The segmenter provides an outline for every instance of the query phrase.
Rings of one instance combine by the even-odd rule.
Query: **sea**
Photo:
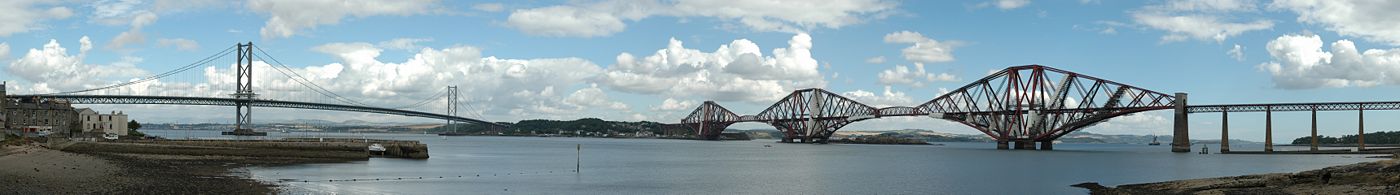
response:
[[[428,145],[430,158],[423,160],[387,158],[372,158],[366,161],[244,168],[240,174],[262,181],[279,185],[283,194],[1087,194],[1087,190],[1069,185],[1095,181],[1105,186],[1251,174],[1296,172],[1332,166],[1380,160],[1359,155],[1292,155],[1216,154],[1218,145],[1207,145],[1212,154],[1197,154],[1202,146],[1196,145],[1191,153],[1171,153],[1168,144],[1153,146],[1142,144],[1057,144],[1053,151],[997,150],[994,143],[940,143],[924,145],[792,144],[775,140],[717,141],[663,139],[467,136],[446,137],[429,134],[274,132],[265,137],[236,138],[208,130],[141,130],[146,133],[173,139],[275,139],[286,137],[322,137],[417,140]],[[1231,145],[1233,151],[1262,150],[1263,145]],[[1276,150],[1307,150],[1305,147],[1276,146]]]

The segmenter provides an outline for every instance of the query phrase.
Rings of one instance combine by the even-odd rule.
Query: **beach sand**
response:
[[[0,194],[269,194],[276,193],[274,185],[260,182],[240,176],[233,171],[243,167],[263,164],[252,159],[235,157],[160,155],[128,154],[81,154],[50,149],[37,145],[0,147]],[[284,164],[296,161],[272,161],[270,164]]]

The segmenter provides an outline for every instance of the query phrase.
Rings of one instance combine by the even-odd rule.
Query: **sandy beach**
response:
[[[6,189],[4,193],[25,194],[55,194],[90,193],[118,193],[118,189],[124,186],[128,186],[136,179],[118,174],[124,170],[120,164],[91,155],[71,153],[48,149],[35,145],[11,146],[0,148],[0,188]]]

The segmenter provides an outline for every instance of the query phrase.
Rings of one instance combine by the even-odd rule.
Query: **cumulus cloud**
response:
[[[690,98],[699,98],[723,101],[769,102],[779,99],[793,90],[801,88],[821,87],[827,84],[818,70],[819,66],[816,60],[811,58],[812,38],[806,34],[797,34],[788,42],[791,47],[772,49],[772,56],[764,56],[758,46],[751,41],[744,39],[736,40],[711,52],[685,48],[682,42],[673,38],[666,47],[649,56],[637,57],[629,53],[622,53],[617,56],[617,63],[611,66],[599,77],[599,82],[614,89],[627,92],[646,94],[659,94],[667,97]]]
[[[985,2],[978,4],[977,7],[995,7],[1002,10],[1010,10],[1020,8],[1028,5],[1032,2],[1029,0],[992,0],[994,1]]]
[[[1217,42],[1222,42],[1230,37],[1239,35],[1245,32],[1270,29],[1275,25],[1273,21],[1259,17],[1246,19],[1238,17],[1236,13],[1258,12],[1257,2],[1250,0],[1185,0],[1181,1],[1169,1],[1162,4],[1150,5],[1128,12],[1136,23],[1153,29],[1168,31],[1161,39],[1162,42],[1184,41],[1188,39],[1205,40],[1213,40]]]
[[[185,51],[190,51],[197,50],[199,47],[198,42],[192,40],[180,38],[170,39],[163,38],[157,40],[157,45],[164,47],[173,47],[178,50]]]
[[[0,1],[0,21],[5,21],[0,23],[0,37],[7,37],[15,33],[21,33],[28,32],[32,30],[42,29],[47,27],[40,22],[51,20],[65,19],[73,16],[73,11],[68,7],[52,5],[57,2],[41,1],[32,1],[20,0],[18,1]]]
[[[576,91],[563,100],[564,103],[570,104],[576,106],[578,110],[580,110],[592,107],[599,107],[622,111],[626,111],[629,110],[629,106],[621,102],[611,101],[607,94],[595,84],[590,87],[581,89]]]
[[[301,31],[314,28],[321,25],[338,24],[343,18],[351,16],[356,17],[365,17],[387,15],[409,15],[424,14],[432,12],[432,8],[438,4],[438,0],[373,0],[351,1],[328,0],[287,1],[273,0],[251,0],[247,2],[247,7],[255,12],[271,16],[259,32],[263,38],[281,38],[294,36]]]
[[[56,40],[51,40],[40,48],[29,49],[26,54],[12,62],[6,67],[9,74],[34,84],[32,88],[56,90],[74,90],[90,88],[105,84],[110,81],[133,78],[148,75],[146,71],[137,68],[133,65],[140,62],[139,58],[128,58],[125,62],[111,65],[102,65],[88,64],[84,62],[88,52],[92,47],[90,39],[85,36],[79,40],[80,46],[77,55],[72,54]]]
[[[677,100],[673,98],[666,98],[660,105],[654,106],[650,109],[653,111],[681,111],[693,109],[699,104],[695,101],[691,100]]]
[[[1162,112],[1143,112],[1123,116],[1115,117],[1098,124],[1083,129],[1083,131],[1105,134],[1133,134],[1144,135],[1146,134],[1159,135],[1169,134],[1171,132],[1172,120],[1163,115]]]
[[[886,62],[886,60],[884,56],[875,56],[877,57],[872,57],[865,60],[866,63],[873,64],[881,64]]]
[[[885,86],[883,93],[878,95],[872,92],[860,90],[845,92],[841,93],[842,96],[847,97],[859,102],[875,107],[879,108],[897,106],[915,106],[914,100],[902,92],[894,91],[891,86]]]
[[[126,46],[132,44],[140,44],[145,42],[145,38],[144,34],[141,30],[146,26],[155,22],[159,17],[155,14],[151,12],[141,12],[132,17],[129,25],[130,27],[128,31],[118,34],[107,47],[114,49],[124,48]]]
[[[1276,0],[1269,7],[1288,10],[1295,12],[1299,15],[1296,21],[1312,24],[1318,24],[1342,35],[1359,37],[1367,40],[1386,43],[1392,45],[1400,45],[1400,26],[1395,25],[1394,21],[1400,20],[1400,13],[1393,10],[1400,10],[1400,2],[1394,1],[1378,1],[1330,0],[1326,1],[1314,0]]]
[[[384,41],[377,43],[378,47],[389,49],[406,50],[416,50],[424,47],[417,44],[419,43],[426,42],[430,42],[433,40],[430,38],[397,38],[388,41]]]
[[[544,36],[571,37],[588,37],[607,36],[624,30],[628,21],[636,21],[656,16],[668,16],[681,18],[700,17],[717,19],[729,26],[736,23],[751,30],[761,31],[797,32],[815,28],[840,28],[848,25],[860,23],[868,18],[882,18],[896,8],[896,3],[882,0],[801,1],[746,1],[690,0],[668,1],[643,0],[641,1],[604,1],[579,3],[513,10],[507,20],[506,25],[526,33]]]
[[[499,12],[504,10],[504,5],[500,3],[480,3],[472,6],[472,9],[480,11],[489,12]]]
[[[902,65],[897,65],[893,68],[882,71],[878,74],[879,83],[883,85],[906,85],[916,87],[921,87],[925,86],[927,82],[954,81],[960,80],[956,76],[946,73],[931,73],[926,71],[923,63],[914,63],[914,68]]]
[[[9,58],[10,48],[7,42],[0,42],[0,60],[4,60]]]
[[[1276,87],[1287,89],[1302,89],[1332,87],[1366,87],[1379,85],[1400,83],[1400,60],[1400,49],[1368,49],[1364,51],[1360,51],[1351,40],[1339,40],[1330,44],[1330,50],[1324,51],[1323,42],[1318,35],[1283,35],[1269,42],[1266,48],[1272,58],[1271,62],[1263,63],[1258,66],[1261,70],[1269,72]]]
[[[1244,49],[1241,45],[1235,44],[1232,49],[1228,50],[1227,53],[1229,55],[1234,59],[1238,61],[1244,61],[1245,59],[1244,53]]]
[[[884,38],[885,43],[896,43],[913,44],[901,51],[906,60],[923,63],[933,63],[954,61],[954,57],[952,54],[954,48],[963,45],[959,42],[955,41],[939,41],[924,36],[918,32],[902,31],[887,34]]]

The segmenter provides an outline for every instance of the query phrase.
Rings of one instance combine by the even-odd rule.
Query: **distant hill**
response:
[[[1388,132],[1378,132],[1366,133],[1364,137],[1365,144],[1400,144],[1400,131],[1390,131]],[[1354,135],[1346,135],[1339,137],[1319,136],[1318,139],[1319,144],[1357,144],[1358,136]],[[1311,136],[1303,136],[1305,137],[1300,137],[1292,141],[1292,144],[1311,144]]]

